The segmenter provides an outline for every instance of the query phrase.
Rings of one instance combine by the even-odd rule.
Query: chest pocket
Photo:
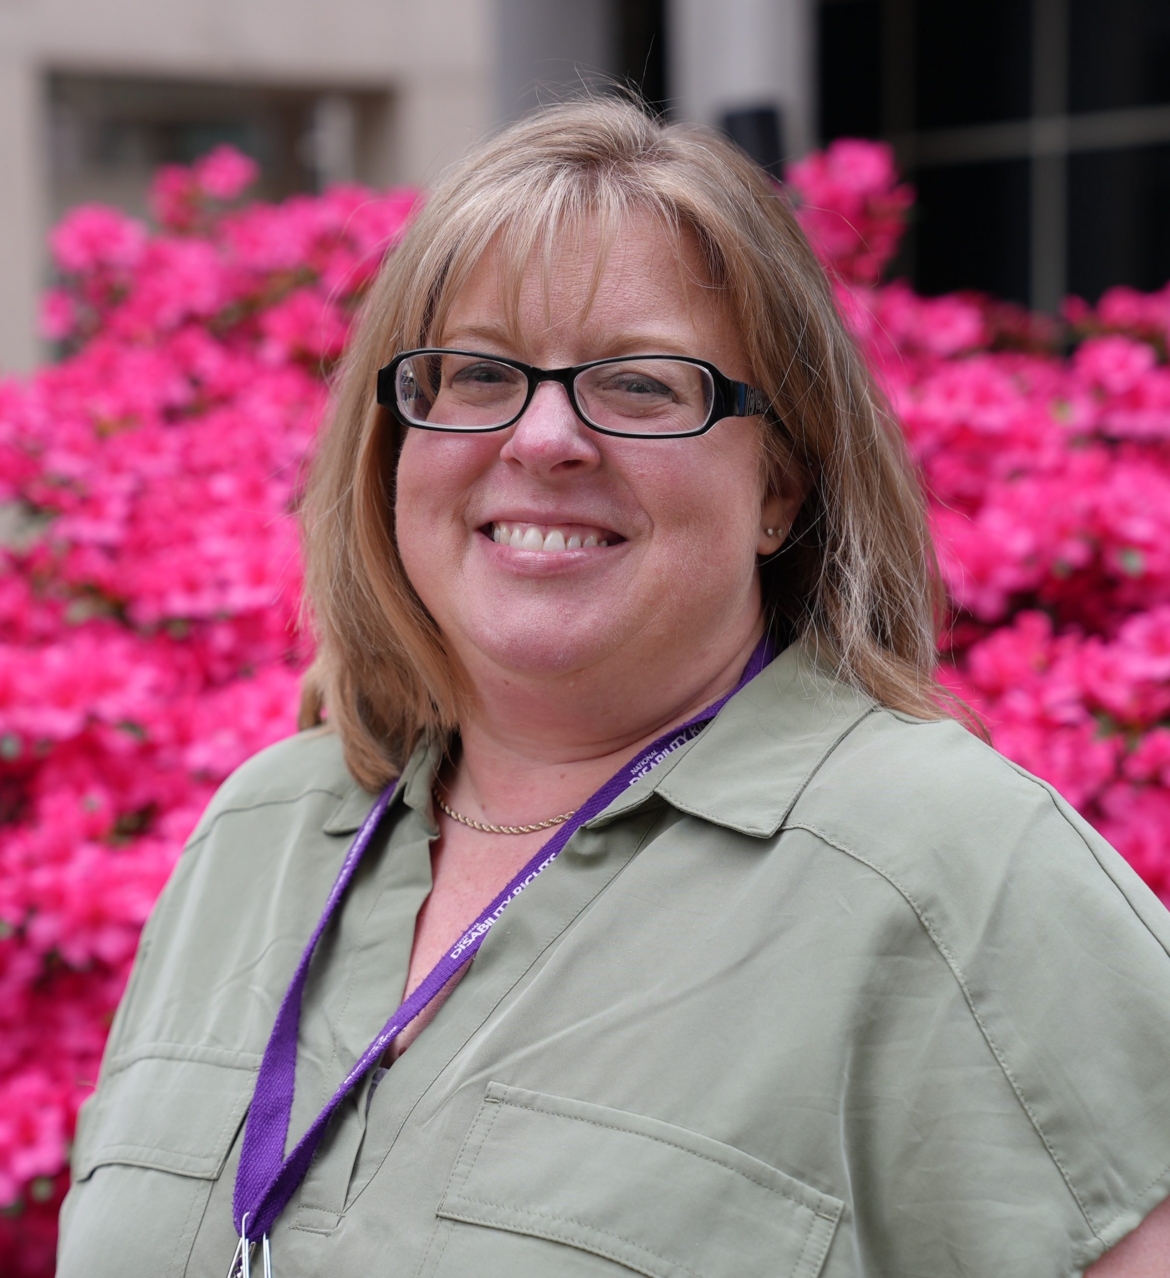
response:
[[[518,1238],[511,1248],[482,1229],[451,1231],[431,1249],[436,1262],[422,1271],[438,1278],[475,1273],[481,1277],[613,1273],[615,1265],[654,1278],[738,1278],[758,1274],[778,1278],[815,1278],[820,1272],[844,1204],[729,1146],[667,1123],[587,1103],[491,1084],[454,1168],[438,1210],[439,1217],[560,1245],[528,1252]]]
[[[129,1273],[183,1274],[212,1186],[222,1172],[249,1103],[259,1057],[229,1050],[151,1043],[109,1064],[98,1091],[83,1109],[73,1163],[74,1185],[63,1209],[58,1278],[98,1278]]]

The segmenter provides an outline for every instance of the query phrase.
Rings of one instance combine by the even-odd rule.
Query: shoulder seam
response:
[[[312,787],[291,796],[261,800],[224,807],[215,813],[204,830],[189,840],[185,847],[185,851],[191,851],[208,838],[219,822],[224,817],[274,806],[281,806],[296,803],[312,795],[323,794],[339,800],[346,798],[346,792],[339,793],[327,787]]]
[[[977,1008],[966,979],[953,954],[924,909],[909,890],[892,875],[860,853],[840,842],[810,823],[797,821],[789,824],[788,829],[803,829],[829,846],[863,864],[888,882],[906,901],[944,960],[960,988],[971,1014],[1017,1099],[1066,1185],[1094,1236],[1102,1242],[1100,1233],[1034,1112],[1026,1099],[1004,1054],[992,1036]]]
[[[780,827],[787,825],[791,816],[796,810],[802,798],[816,776],[845,742],[860,726],[866,719],[885,709],[878,703],[874,702],[855,716],[842,730],[828,747],[823,752],[803,779],[791,798],[788,809]]]
[[[1035,776],[1005,756],[1001,756],[1012,771],[1044,793],[1056,814],[1081,842],[1090,856],[1125,902],[1130,911],[1160,948],[1170,957],[1170,952],[1165,943],[1151,928],[1106,867],[1082,832],[1061,808],[1057,800],[1058,794],[1050,784]]]

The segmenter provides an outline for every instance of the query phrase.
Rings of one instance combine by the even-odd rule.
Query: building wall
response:
[[[496,106],[500,120],[513,119],[537,105],[582,88],[598,86],[620,72],[614,6],[624,0],[495,0]]]
[[[45,278],[44,238],[54,204],[50,150],[48,84],[53,73],[296,88],[307,92],[366,94],[385,103],[385,119],[368,134],[356,177],[379,183],[424,183],[471,144],[497,117],[492,0],[290,0],[0,0],[0,337],[0,373],[28,368],[42,355],[35,334],[37,299]]]
[[[426,184],[494,124],[576,88],[616,81],[638,86],[654,62],[655,100],[676,116],[718,125],[727,112],[773,106],[782,110],[785,153],[795,155],[811,146],[813,130],[813,0],[0,0],[0,374],[28,369],[46,354],[36,336],[37,299],[47,280],[45,233],[62,211],[83,200],[103,200],[142,213],[149,174],[159,161],[159,146],[142,144],[154,121],[165,133],[166,115],[188,111],[188,124],[221,102],[283,118],[280,163],[266,166],[265,196],[350,177],[373,184]],[[96,124],[109,116],[121,130],[117,163],[87,162],[84,155],[111,142]]]
[[[815,4],[807,0],[670,0],[668,8],[669,35],[668,46],[670,99],[681,116],[716,125],[729,112],[768,106],[780,109],[783,151],[788,156],[800,155],[814,145]]]

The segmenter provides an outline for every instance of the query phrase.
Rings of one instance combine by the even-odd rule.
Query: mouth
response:
[[[613,546],[626,540],[611,529],[579,524],[558,524],[548,525],[523,522],[495,521],[483,526],[480,531],[494,542],[520,550],[553,554]]]

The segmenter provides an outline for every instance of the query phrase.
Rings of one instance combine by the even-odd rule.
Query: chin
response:
[[[587,668],[610,656],[617,645],[612,631],[607,629],[599,633],[598,627],[579,618],[575,624],[566,625],[564,616],[557,612],[550,616],[521,618],[511,615],[504,624],[473,627],[465,631],[465,641],[498,666],[522,676],[560,675]]]

